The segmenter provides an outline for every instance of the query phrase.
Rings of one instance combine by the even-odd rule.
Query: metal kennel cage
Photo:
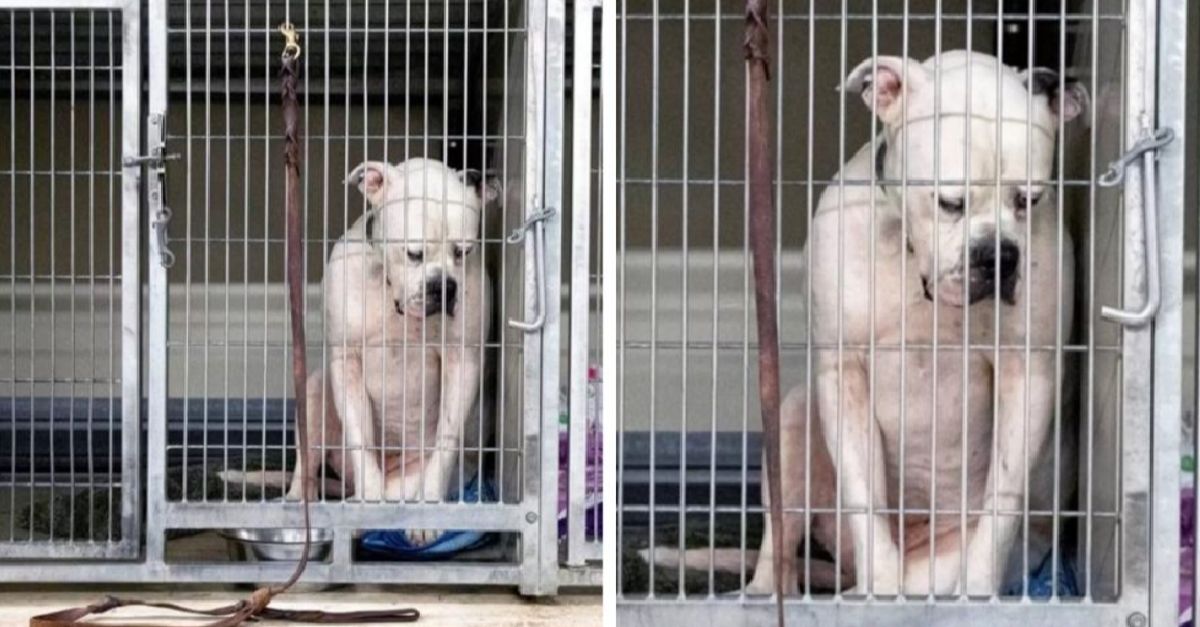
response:
[[[813,2],[771,1],[771,95],[782,389],[812,381],[813,352],[857,347],[815,345],[808,304],[814,297],[803,247],[817,199],[827,186],[877,185],[879,180],[838,180],[834,173],[861,145],[879,139],[874,117],[857,99],[834,89],[859,61],[883,54],[922,59],[956,47],[986,52],[1017,68],[1044,66],[1083,83],[1093,99],[1083,125],[1063,129],[1055,157],[1056,214],[1075,241],[1074,331],[1045,346],[943,345],[966,361],[968,351],[1050,351],[1060,380],[1054,410],[1055,491],[1075,495],[1049,510],[1011,512],[1025,520],[1047,520],[1055,531],[1044,574],[1025,568],[1007,590],[985,597],[962,594],[910,597],[868,596],[804,581],[785,601],[789,624],[1179,625],[1179,468],[1182,328],[1184,59],[1187,3],[1171,1],[983,2]],[[617,475],[618,621],[622,624],[763,624],[773,621],[774,599],[742,592],[752,577],[764,512],[759,500],[761,446],[746,206],[744,23],[743,4],[681,0],[624,0],[605,14],[603,106],[603,173],[614,194],[603,198],[618,257],[610,260],[615,336],[606,338],[618,371],[613,414],[618,433]],[[1145,126],[1174,129],[1177,138],[1156,156],[1158,177],[1143,194],[1140,172],[1117,188],[1100,186],[1097,178],[1141,138]],[[1138,308],[1156,288],[1162,297],[1152,325],[1123,327],[1101,318],[1102,305]],[[796,569],[805,574],[823,557],[813,541],[801,542]],[[965,507],[936,505],[926,516],[966,517]],[[1142,219],[1156,208],[1148,194],[1157,197],[1157,231],[1146,233]],[[1078,457],[1065,459],[1063,441],[1078,443]],[[830,512],[842,518],[865,513],[840,507]],[[1147,276],[1149,255],[1157,261],[1158,277]],[[793,517],[810,515],[803,505],[787,510]]]
[[[2,103],[9,132],[1,185],[12,211],[5,216],[3,380],[0,581],[266,581],[287,576],[291,563],[226,559],[220,531],[298,527],[300,504],[280,501],[282,477],[295,463],[284,272],[282,137],[278,85],[281,22],[293,22],[301,36],[304,69],[300,84],[309,369],[322,366],[328,354],[321,283],[330,248],[367,208],[346,174],[362,160],[438,159],[455,169],[475,169],[494,181],[502,196],[484,211],[478,249],[494,285],[492,333],[477,345],[458,347],[485,357],[478,404],[466,423],[453,490],[461,495],[478,478],[481,498],[448,497],[438,502],[349,502],[324,493],[313,505],[313,524],[329,540],[305,576],[317,581],[513,585],[527,594],[554,594],[560,585],[597,585],[595,537],[583,531],[587,507],[567,507],[571,551],[559,537],[560,343],[560,303],[566,8],[562,2],[517,1],[105,0],[0,3]],[[357,540],[367,529],[485,530],[496,537],[487,547],[419,566],[365,556]],[[572,439],[583,430],[583,412],[568,419]],[[586,394],[586,370],[569,374]],[[527,332],[508,321],[541,321]],[[507,244],[510,232],[527,232],[522,241]],[[579,501],[583,487],[565,478]]]

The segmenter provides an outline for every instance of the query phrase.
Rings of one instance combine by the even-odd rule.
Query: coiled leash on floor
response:
[[[783,598],[783,536],[780,465],[780,426],[779,353],[776,314],[775,238],[775,219],[771,194],[770,123],[767,92],[770,79],[769,9],[767,0],[746,0],[744,49],[748,82],[746,94],[747,119],[746,144],[748,171],[748,197],[749,239],[753,260],[756,314],[759,345],[759,388],[764,437],[770,517],[773,529],[773,564],[778,626],[785,625]]]
[[[292,23],[284,23],[279,29],[285,40],[280,78],[284,128],[285,199],[287,258],[286,262],[292,342],[292,364],[299,451],[308,452],[306,405],[307,378],[304,323],[303,230],[300,213],[300,157],[299,108],[296,90],[301,50],[298,35]],[[283,585],[259,587],[246,599],[234,604],[209,610],[199,610],[169,603],[147,602],[110,596],[98,603],[36,616],[30,619],[30,627],[157,627],[149,623],[97,623],[80,620],[89,615],[104,613],[119,607],[138,606],[170,610],[194,615],[219,616],[219,620],[197,627],[238,627],[247,622],[268,619],[313,623],[384,623],[413,622],[419,618],[419,612],[413,609],[343,612],[327,612],[319,610],[285,610],[268,607],[273,598],[287,591],[299,580],[307,565],[311,539],[311,524],[309,506],[309,489],[302,490],[305,537],[302,554],[292,574]]]

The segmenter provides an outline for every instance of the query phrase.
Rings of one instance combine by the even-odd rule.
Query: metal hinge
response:
[[[147,137],[146,144],[149,151],[148,155],[129,156],[123,159],[124,167],[135,167],[147,165],[161,171],[166,161],[177,159],[181,156],[177,153],[165,154],[165,118],[163,113],[152,113],[147,118]]]

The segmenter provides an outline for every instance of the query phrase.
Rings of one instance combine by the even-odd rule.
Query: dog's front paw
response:
[[[384,500],[385,496],[385,483],[383,477],[374,473],[363,473],[362,481],[357,484],[352,494],[346,496],[344,500],[352,502],[361,502],[365,501],[376,502]]]
[[[870,585],[869,591],[866,582],[859,583],[845,593],[851,595],[866,595],[869,593],[875,596],[894,596],[899,594],[900,586],[899,578],[893,573],[877,573]]]
[[[975,596],[991,595],[999,591],[1000,585],[992,568],[987,566],[982,566],[977,568],[969,567],[966,579],[966,590],[968,595]]]
[[[925,596],[930,594],[939,595],[957,594],[959,589],[959,562],[951,557],[943,556],[936,564],[936,570],[930,571],[934,566],[926,556],[910,560],[905,566],[904,587],[905,595]]]
[[[407,539],[410,544],[417,548],[428,546],[437,540],[441,534],[441,530],[425,529],[419,530],[406,530],[405,533]]]
[[[421,502],[430,503],[440,503],[446,500],[448,487],[447,482],[441,478],[441,474],[432,470],[427,470],[424,475],[420,489],[420,494],[415,495]]]
[[[761,574],[756,571],[754,577],[746,586],[744,590],[745,594],[750,595],[774,595],[776,591],[774,574],[767,569]],[[783,584],[783,592],[784,596],[793,596],[799,594],[799,589],[798,582],[795,576],[789,576],[785,574],[785,578]]]

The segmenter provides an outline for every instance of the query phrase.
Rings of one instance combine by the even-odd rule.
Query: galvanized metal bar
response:
[[[465,528],[502,531],[521,530],[527,526],[526,512],[517,505],[492,504],[487,507],[456,503],[424,503],[417,507],[394,504],[383,506],[373,503],[334,503],[314,502],[311,511],[313,528],[338,528],[355,529],[378,528]],[[171,502],[163,508],[162,514],[169,528],[194,529],[239,527],[252,528],[297,527],[302,514],[301,504],[295,502],[263,504],[255,502],[245,503],[227,503]]]
[[[204,563],[173,563],[143,564],[135,563],[83,564],[14,562],[0,567],[7,583],[37,583],[49,581],[59,583],[160,583],[164,581],[187,583],[244,583],[248,581],[281,581],[291,573],[294,565],[288,562]],[[520,570],[518,565],[492,562],[448,562],[424,564],[419,568],[399,568],[393,563],[352,562],[347,564],[327,563],[311,563],[305,571],[310,580],[332,583],[388,584],[397,585],[513,586],[519,582]]]
[[[616,2],[602,2],[601,7],[601,180],[602,302],[604,306],[602,316],[602,372],[607,373],[611,381],[602,390],[602,406],[618,413],[615,420],[607,420],[609,427],[603,430],[603,492],[612,504],[603,508],[603,527],[606,540],[603,546],[603,583],[605,591],[602,610],[608,615],[616,616],[616,598],[620,596],[619,559],[620,530],[618,510],[621,506],[618,478],[618,433],[620,418],[617,390],[623,375],[617,368],[618,333],[617,312],[620,306],[617,279],[617,248],[618,244],[617,213],[617,178],[619,174],[617,160],[618,119],[617,66],[618,62]]]
[[[834,601],[826,598],[786,603],[786,616],[788,625],[817,627],[828,625],[871,625],[881,627],[906,627],[912,625],[958,625],[981,624],[997,627],[1085,627],[1125,624],[1126,612],[1118,605],[1080,605],[1064,603],[1030,605],[1022,603],[888,603],[854,602],[844,599]],[[617,606],[617,624],[638,627],[654,627],[667,624],[702,626],[749,626],[769,624],[774,617],[774,606],[762,601],[744,601],[702,600],[683,604],[654,601],[627,602]]]
[[[1094,554],[1093,550],[1095,527],[1093,518],[1095,486],[1096,392],[1096,324],[1089,318],[1087,325],[1086,388],[1087,392],[1085,427],[1086,466],[1083,466],[1085,478],[1083,487],[1086,515],[1084,523],[1083,560],[1084,558],[1082,598],[1086,601],[1091,601],[1093,590]],[[1095,185],[1088,185],[1088,231],[1087,288],[1086,311],[1091,312],[1096,310],[1096,267],[1097,193]],[[1091,23],[1090,74],[1089,93],[1095,95],[1099,84],[1099,55],[1100,25],[1099,20],[1100,2],[1093,2],[1093,15]],[[1097,175],[1097,107],[1093,106],[1089,112],[1089,140],[1088,173],[1093,180]]]
[[[711,342],[713,347],[711,354],[710,402],[712,409],[710,417],[710,458],[708,531],[709,535],[709,563],[715,564],[716,498],[716,484],[715,441],[718,421],[719,367],[719,354],[716,348],[719,335],[719,308],[711,307]],[[720,155],[721,105],[720,90],[713,90],[713,137],[712,170],[714,179],[719,177],[721,161]],[[711,189],[713,210],[712,255],[715,260],[719,256],[720,210],[720,189],[714,184]],[[713,72],[715,84],[720,84],[722,52],[721,37],[721,21],[714,22],[713,43],[714,57]],[[719,273],[712,272],[712,287],[713,301],[717,301],[719,290]],[[715,575],[711,568],[708,574],[708,593],[715,596]],[[739,570],[739,581],[744,589],[746,577],[744,564]],[[720,14],[720,3],[714,9]],[[744,527],[744,518],[738,522]]]
[[[1151,583],[1150,563],[1144,557],[1154,555],[1157,546],[1169,544],[1170,535],[1150,543],[1150,517],[1154,507],[1152,482],[1153,470],[1150,446],[1155,432],[1145,418],[1151,415],[1152,334],[1146,329],[1125,328],[1122,332],[1122,392],[1119,455],[1121,485],[1118,492],[1124,516],[1120,530],[1118,565],[1114,577],[1119,576],[1122,603],[1135,608],[1149,608],[1153,598],[1152,591],[1160,582]],[[1123,131],[1128,146],[1136,142],[1139,125],[1133,122],[1153,107],[1155,101],[1153,57],[1151,53],[1156,21],[1156,1],[1129,2],[1125,38]],[[1144,253],[1138,218],[1142,204],[1140,175],[1128,178],[1123,195],[1125,215],[1123,253],[1123,301],[1137,303],[1140,299],[1139,275]],[[1178,466],[1177,454],[1171,463]]]
[[[681,279],[682,285],[681,306],[682,316],[680,334],[683,348],[680,352],[681,389],[680,418],[680,433],[687,433],[688,395],[688,359],[687,340],[689,336],[689,312],[687,306],[689,295],[688,283],[689,271],[688,229],[689,205],[689,185],[685,183],[682,188],[681,210]],[[689,142],[690,126],[689,114],[691,21],[686,19],[691,10],[690,1],[684,0],[683,40],[682,133],[681,151],[682,167],[682,179],[687,182],[689,173]],[[686,550],[687,526],[686,513],[687,494],[686,485],[687,459],[687,447],[680,447],[679,476],[680,487],[678,497],[680,508],[678,520],[678,549],[681,555]],[[685,598],[687,585],[686,560],[679,560],[678,571],[678,597]],[[710,559],[709,580],[713,581],[713,563]],[[710,553],[714,550],[713,537],[710,533],[709,543]]]
[[[619,294],[614,303],[618,312],[615,336],[623,339],[627,326],[627,315],[625,309],[627,298],[623,288],[627,283],[627,265],[624,255],[628,249],[628,221],[627,188],[623,183],[626,176],[628,135],[627,129],[628,107],[626,98],[628,82],[628,54],[621,54],[628,41],[628,4],[622,3],[619,21],[621,25],[620,47],[613,41],[612,57],[614,65],[618,56],[620,61],[619,80],[614,76],[612,80],[611,98],[618,101],[611,106],[611,119],[616,120],[612,150],[616,153],[610,161],[613,165],[614,191],[619,189],[619,196],[612,201],[618,215],[612,218],[612,230],[617,235],[614,239],[614,257],[619,257],[619,265],[615,259],[613,264],[618,266],[619,275],[613,279],[613,290]],[[617,440],[618,450],[623,452],[625,447],[626,392],[625,377],[626,353],[623,342],[614,338],[614,357],[617,367],[615,398]],[[618,477],[617,481],[615,542],[620,547],[625,537],[624,526],[626,520],[623,509],[626,495],[621,476],[625,468],[623,454],[618,452],[614,463]],[[621,569],[617,568],[615,592],[618,600],[625,600],[624,579],[621,575]]]
[[[48,319],[49,333],[49,361],[48,372],[53,376],[57,371],[56,363],[58,350],[57,333],[57,305],[58,297],[56,284],[58,277],[56,246],[58,240],[57,231],[57,206],[56,199],[58,187],[56,161],[58,155],[56,141],[58,126],[56,117],[57,77],[56,32],[55,23],[57,12],[50,12],[49,25],[51,32],[48,45],[50,57],[49,70],[49,96],[48,115],[49,129],[48,152],[49,187],[47,212],[50,216],[48,245],[49,253],[48,273],[50,292]],[[49,520],[55,520],[55,511],[58,499],[56,473],[58,462],[56,453],[55,438],[50,437],[48,451],[50,461],[47,508]],[[49,393],[52,403],[57,397],[56,386],[50,386]],[[57,529],[52,524],[49,533],[51,540],[55,539]],[[49,421],[52,429],[57,417],[53,411]],[[122,316],[127,312],[123,309]]]
[[[804,564],[803,568],[804,580],[802,595],[805,600],[812,598],[812,504],[811,494],[812,482],[812,442],[813,428],[811,420],[805,420],[804,478],[804,522],[802,528],[804,535]],[[808,348],[805,352],[804,382],[805,388],[805,416],[813,416],[814,399],[813,374],[813,329],[812,302],[813,286],[812,273],[807,271],[805,278],[805,342]],[[807,86],[806,128],[813,128],[815,105],[815,60],[816,56],[815,19],[816,0],[810,0],[808,4],[809,15],[807,37],[809,43],[807,53]],[[805,175],[810,184],[806,187],[805,212],[806,223],[811,225],[815,212],[815,197],[812,181],[814,174],[813,158],[814,154],[814,139],[811,134],[806,138],[806,167]],[[812,247],[805,247],[805,263],[812,268]]]
[[[593,21],[596,7],[590,2],[575,2],[572,71],[572,136],[571,205],[572,209],[571,242],[569,377],[569,442],[567,534],[567,566],[580,566],[585,563],[582,554],[586,540],[586,484],[588,461],[587,441],[590,430],[588,411],[588,362],[590,354],[590,319],[591,281],[590,274],[592,202],[592,131]]]
[[[9,292],[14,296],[10,299],[9,322],[10,346],[11,344],[9,371],[14,378],[9,387],[11,396],[16,399],[18,387],[15,380],[17,372],[17,298],[17,233],[18,229],[16,208],[17,168],[17,133],[9,133],[9,161],[12,171],[9,175],[9,206],[13,208],[10,212],[9,221],[10,242],[9,247],[9,262],[11,273],[8,279]],[[13,512],[9,518],[9,543],[16,542],[17,510],[17,494],[18,490],[15,480],[18,468],[16,447],[18,436],[16,426],[17,415],[15,402],[10,409],[10,439],[13,449],[10,454],[10,484],[6,487],[9,494],[9,512]],[[16,128],[17,93],[16,88],[17,83],[16,64],[10,64],[9,76],[10,85],[9,96],[9,128]],[[9,42],[15,49],[17,17],[14,11],[10,16]],[[29,273],[33,274],[32,266]]]
[[[651,347],[649,358],[648,428],[651,434],[648,496],[651,507],[656,504],[658,483],[656,473],[658,466],[657,453],[653,436],[658,430],[657,412],[658,334],[659,330],[658,319],[659,189],[656,181],[660,162],[660,85],[661,78],[660,53],[660,23],[657,17],[660,6],[659,0],[651,0],[651,14],[653,19],[650,46],[651,63],[650,164],[650,285],[649,334]],[[649,517],[649,555],[656,555],[657,526],[655,514],[652,510]],[[647,598],[655,598],[655,571],[652,567],[648,573]]]
[[[167,270],[162,264],[150,263],[148,267],[147,359],[149,364],[146,389],[148,417],[147,421],[145,535],[144,558],[148,567],[165,562],[165,520],[168,429],[167,404],[170,361],[167,349],[169,288]],[[152,0],[148,3],[147,32],[148,110],[164,121],[167,104],[167,0]],[[152,220],[163,207],[165,191],[162,176],[150,176],[147,181],[147,210]],[[161,241],[151,237],[147,251],[151,259],[159,259]]]
[[[141,377],[141,222],[141,173],[139,168],[124,167],[122,171],[122,236],[121,359],[122,395],[121,542],[127,549],[126,556],[136,556],[141,535],[140,427]],[[125,0],[122,12],[122,96],[121,141],[123,158],[136,156],[141,150],[141,35],[141,3],[137,0]]]
[[[558,499],[558,446],[557,429],[559,418],[561,339],[559,328],[561,314],[562,220],[551,218],[541,222],[545,263],[544,288],[547,306],[541,346],[538,355],[541,388],[540,491],[538,498],[540,536],[539,585],[541,594],[557,594],[558,554],[557,507]],[[547,3],[546,40],[544,52],[545,78],[544,136],[541,144],[528,144],[544,151],[541,173],[542,196],[548,208],[562,207],[566,44],[566,1],[552,0]]]
[[[556,476],[553,451],[542,441],[528,435],[537,433],[554,434],[557,427],[557,416],[550,416],[550,428],[546,427],[545,404],[549,395],[557,396],[557,390],[547,392],[541,378],[545,374],[540,359],[547,333],[524,333],[523,349],[523,414],[521,418],[523,437],[522,503],[525,507],[529,522],[522,534],[521,579],[520,592],[527,595],[545,594],[555,583],[546,580],[543,570],[544,550],[547,539],[543,537],[545,510],[541,500],[547,492],[543,484],[557,482],[547,477]],[[525,16],[527,32],[525,56],[523,62],[525,108],[523,125],[525,129],[522,210],[522,217],[528,217],[538,210],[546,193],[544,173],[547,146],[545,116],[549,105],[547,55],[551,0],[534,0],[525,4]],[[527,320],[536,313],[539,286],[535,258],[526,254],[523,259],[523,312]]]
[[[1155,58],[1153,80],[1147,80],[1147,108],[1158,118],[1155,126],[1175,129],[1176,141],[1162,150],[1157,162],[1158,178],[1147,183],[1157,186],[1158,245],[1161,303],[1154,325],[1153,346],[1153,449],[1151,535],[1154,539],[1150,556],[1152,590],[1150,624],[1156,626],[1179,625],[1180,549],[1180,457],[1182,433],[1183,300],[1185,188],[1186,120],[1188,109],[1188,3],[1182,0],[1165,0],[1158,4],[1157,21],[1147,22],[1153,34],[1146,43],[1148,52]]]
[[[87,135],[88,149],[88,201],[89,207],[88,224],[89,232],[88,255],[88,289],[91,294],[96,293],[96,201],[96,146],[98,142],[96,131],[96,69],[93,65],[88,74],[88,131]],[[95,521],[97,485],[95,475],[95,443],[94,436],[95,386],[88,386],[87,426],[88,512],[88,538],[96,539]],[[96,324],[97,315],[96,298],[89,300],[89,323],[88,360],[93,375],[98,369],[98,360]],[[88,37],[89,58],[96,64],[95,11],[88,11],[89,32]],[[107,526],[111,528],[111,508]],[[110,498],[109,503],[110,509],[112,502]]]
[[[964,583],[968,581],[967,576],[968,519],[969,473],[968,457],[970,402],[970,361],[971,315],[963,315],[962,320],[962,344],[961,379],[962,393],[960,427],[960,486],[958,522],[959,540],[958,564],[954,565],[958,572],[958,581]],[[975,182],[972,167],[972,130],[968,125],[967,134],[968,141],[964,142],[960,157],[964,163],[963,170],[968,181],[964,189],[963,203],[964,215],[972,215],[971,209]],[[964,92],[966,119],[973,119],[972,65],[968,64],[966,70]],[[965,50],[974,50],[973,5],[968,2],[967,10]],[[971,264],[969,245],[964,244],[960,253],[964,276],[970,276]],[[961,220],[963,243],[970,243],[969,220]],[[970,303],[969,281],[963,281],[962,298],[964,303]],[[958,598],[960,602],[967,599],[967,585],[959,585]],[[993,331],[993,338],[997,338],[1000,332],[997,326]],[[999,276],[993,275],[995,282],[999,285]],[[937,503],[931,503],[931,508],[937,510]],[[941,356],[935,355],[934,360]]]

